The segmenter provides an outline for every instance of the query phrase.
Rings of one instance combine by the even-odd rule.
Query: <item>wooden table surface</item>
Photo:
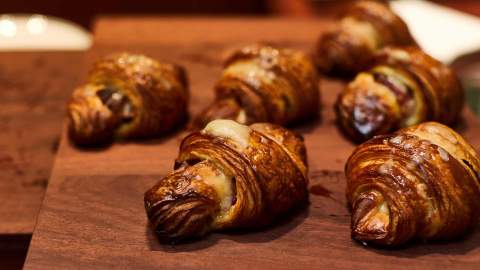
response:
[[[0,166],[1,173],[0,182],[0,269],[21,269],[36,221],[37,214],[41,205],[60,137],[64,115],[65,101],[70,94],[84,57],[82,52],[2,52],[0,56]]]
[[[25,269],[226,269],[307,269],[311,268],[338,269],[432,269],[441,267],[445,269],[476,269],[480,263],[480,231],[475,232],[458,241],[439,244],[413,243],[399,250],[385,250],[365,247],[351,240],[349,228],[349,217],[344,194],[343,166],[354,146],[342,137],[335,127],[332,104],[344,83],[332,80],[323,80],[321,86],[323,107],[321,120],[294,128],[305,136],[309,157],[312,191],[309,207],[301,210],[266,230],[247,233],[214,233],[201,240],[192,243],[174,246],[160,245],[147,224],[147,220],[143,206],[143,193],[164,175],[172,169],[180,140],[186,134],[181,131],[167,137],[154,140],[116,144],[108,148],[91,151],[79,150],[71,146],[63,135],[46,195],[31,242]],[[187,68],[191,82],[192,101],[191,112],[195,113],[212,98],[211,88],[221,71],[222,57],[231,49],[257,41],[264,41],[308,51],[319,34],[329,23],[322,21],[301,21],[274,19],[247,19],[105,18],[99,20],[95,29],[95,43],[86,60],[86,64],[107,53],[124,50],[145,53],[153,57],[182,64]],[[462,121],[457,128],[476,148],[480,148],[480,122],[466,108]]]
[[[69,96],[77,78],[79,69],[84,58],[82,52],[30,52],[26,53],[0,53],[0,171],[0,235],[32,234],[34,228],[37,214],[43,198],[60,135],[64,115],[65,101]]]

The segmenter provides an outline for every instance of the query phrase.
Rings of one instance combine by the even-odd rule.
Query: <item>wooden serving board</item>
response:
[[[186,134],[181,131],[156,140],[115,144],[110,147],[93,151],[78,150],[70,145],[64,134],[44,202],[32,240],[25,269],[272,269],[427,269],[444,268],[478,269],[480,262],[480,230],[454,242],[426,244],[415,242],[401,249],[387,250],[362,245],[350,239],[350,218],[344,195],[345,183],[343,167],[354,146],[341,135],[334,124],[332,105],[343,85],[341,81],[323,80],[321,86],[323,108],[322,119],[293,128],[304,135],[308,150],[311,186],[310,205],[285,218],[280,222],[262,231],[246,232],[214,233],[198,241],[174,246],[159,244],[148,224],[143,205],[143,193],[172,169],[180,140]],[[114,51],[123,50],[142,52],[157,58],[182,64],[188,69],[192,92],[191,113],[195,114],[212,99],[212,86],[220,74],[222,57],[226,51],[255,41],[265,41],[309,51],[319,33],[329,24],[323,21],[298,21],[274,19],[238,19],[104,18],[97,23],[95,45],[89,54],[87,62]],[[466,109],[457,129],[478,149],[480,145],[480,122]]]
[[[71,88],[75,86],[75,79],[78,75],[78,65],[70,65],[70,63],[78,63],[84,59],[84,52],[1,52],[0,57],[0,207],[0,246],[6,241],[11,242],[11,239],[26,239],[25,246],[28,246],[29,236],[33,231],[47,184],[61,132],[65,105]],[[18,238],[13,235],[25,235],[25,238]]]

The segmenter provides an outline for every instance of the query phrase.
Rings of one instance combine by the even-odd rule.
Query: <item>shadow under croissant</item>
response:
[[[277,239],[291,231],[301,224],[309,216],[309,211],[308,202],[302,206],[295,208],[284,216],[275,221],[270,225],[266,227],[257,229],[247,229],[213,232],[201,237],[177,243],[168,244],[160,243],[156,237],[154,229],[148,223],[146,227],[146,235],[149,242],[149,248],[154,251],[175,252],[185,252],[199,250],[214,246],[220,239],[229,240],[241,243],[265,243],[273,241]]]
[[[475,117],[473,113],[470,109],[471,108],[464,108],[463,112],[461,114],[455,122],[450,125],[454,130],[463,135],[466,131],[471,129],[473,127],[469,127],[468,124],[467,118],[471,118],[472,117],[468,115],[473,115],[473,117]],[[368,140],[363,138],[355,137],[350,136],[343,126],[339,124],[338,119],[336,119],[331,122],[331,124],[336,126],[340,131],[339,133],[342,137],[344,140],[352,142],[355,145],[359,145],[364,142]],[[392,132],[396,132],[398,130],[392,130]]]
[[[430,240],[428,241],[420,239],[415,239],[397,247],[390,247],[380,246],[373,244],[368,244],[366,245],[360,242],[353,240],[360,246],[364,246],[367,251],[376,253],[387,256],[406,258],[414,258],[421,257],[428,254],[459,255],[465,255],[478,247],[478,242],[480,238],[480,223],[476,227],[465,233],[462,237],[451,240]]]
[[[100,142],[96,144],[87,145],[77,144],[73,142],[73,140],[69,139],[68,142],[71,146],[77,149],[88,152],[99,152],[104,151],[110,148],[114,144],[124,145],[125,144],[153,145],[161,144],[166,141],[170,140],[172,138],[179,136],[180,139],[186,136],[184,128],[189,119],[188,117],[176,125],[170,130],[162,134],[150,136],[146,136],[138,138],[124,139],[112,139]]]
[[[317,115],[312,117],[313,118],[303,120],[292,124],[287,127],[291,130],[294,130],[299,133],[302,134],[310,133],[314,131],[317,127],[322,125],[323,123],[323,118],[321,109],[320,110]],[[325,108],[324,107],[323,103],[320,107],[321,108]]]
[[[310,193],[311,208],[320,208],[323,214],[321,218],[341,225],[343,233],[347,236],[350,232],[350,216],[351,210],[346,201],[345,194],[341,191],[345,191],[345,177],[343,171],[323,170],[310,171],[310,185],[309,189]],[[395,247],[388,247],[375,245],[370,243],[364,244],[351,238],[352,243],[360,248],[364,248],[365,252],[373,252],[387,256],[412,258],[435,253],[441,254],[460,255],[468,253],[476,248],[480,237],[480,223],[474,228],[458,239],[439,241],[423,241],[419,239],[412,240],[401,246]]]
[[[466,110],[471,110],[468,108],[464,108],[464,110],[463,112],[457,120],[452,126],[452,128],[456,131],[461,134],[464,134],[465,132],[465,131],[469,130],[468,124],[465,118],[467,113],[472,113]]]
[[[186,131],[185,128],[188,122],[188,119],[185,119],[184,121],[177,125],[171,130],[161,135],[129,140],[121,140],[117,143],[122,144],[128,144],[149,145],[153,145],[162,144],[162,143],[171,139],[177,137],[179,141],[180,141],[189,134],[187,129]]]

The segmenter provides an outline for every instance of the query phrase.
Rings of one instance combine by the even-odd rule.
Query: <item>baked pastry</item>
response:
[[[184,69],[175,65],[161,63],[146,56],[126,53],[122,53],[110,56],[96,63],[87,78],[87,83],[75,89],[72,97],[68,105],[69,129],[69,134],[72,140],[79,145],[90,145],[108,142],[114,138],[124,139],[129,138],[138,138],[156,136],[171,130],[175,126],[186,119],[189,94],[187,79]]]
[[[357,141],[362,141],[379,134],[385,134],[400,128],[413,125],[430,120],[439,122],[449,125],[455,121],[462,109],[464,101],[464,92],[454,72],[447,66],[434,59],[415,47],[387,47],[378,52],[373,60],[373,67],[368,71],[358,74],[339,96],[335,106],[339,125],[351,138]]]
[[[281,125],[286,125],[295,122],[316,117],[319,109],[319,90],[318,86],[319,80],[314,67],[310,60],[301,52],[288,49],[281,49],[257,44],[245,47],[231,54],[226,61],[224,70],[221,77],[215,87],[215,101],[202,112],[193,123],[194,127],[201,128],[214,119],[231,119],[243,124],[249,124],[257,122],[269,122]]]
[[[305,146],[302,138],[283,128],[273,124],[259,123],[248,126],[242,125],[232,120],[213,120],[203,130],[192,133],[182,141],[178,157],[175,162],[175,170],[146,192],[144,198],[147,215],[161,241],[174,242],[201,236],[211,231],[245,228],[256,228],[267,225],[293,208],[306,202],[308,197],[307,187],[308,183]]]
[[[452,239],[460,236],[477,223],[480,212],[480,157],[470,145],[458,134],[447,126],[434,122],[427,122],[422,124],[403,129],[393,134],[378,136],[360,145],[349,158],[346,165],[347,189],[347,197],[352,209],[352,238],[381,245],[392,246],[400,245],[414,238],[427,239]]]
[[[407,25],[389,7],[387,3],[383,3],[379,1],[357,1],[348,8],[332,29],[322,35],[317,43],[316,52],[316,63],[319,69],[323,73],[347,76],[351,76],[364,69],[370,58],[376,50],[388,45],[403,46],[416,44],[408,29]]]

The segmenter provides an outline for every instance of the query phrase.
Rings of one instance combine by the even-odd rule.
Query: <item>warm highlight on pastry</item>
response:
[[[258,122],[269,122],[281,125],[285,125],[316,117],[319,110],[319,91],[318,86],[319,80],[314,67],[310,60],[301,52],[288,49],[278,49],[270,46],[256,45],[251,45],[235,52],[226,60],[225,67],[221,77],[215,87],[215,101],[202,112],[193,123],[198,129],[215,119],[231,119],[243,124],[250,124]]]
[[[415,47],[405,47],[401,48],[387,47],[378,52],[375,57],[373,67],[368,71],[360,73],[356,77],[339,96],[335,106],[336,110],[338,123],[345,133],[354,140],[361,141],[368,139],[376,135],[389,133],[399,128],[410,126],[431,120],[450,125],[456,120],[462,109],[464,101],[464,92],[454,72],[447,66],[434,59]]]
[[[175,164],[175,170],[145,193],[145,206],[149,219],[161,241],[176,242],[185,239],[199,237],[211,231],[244,228],[256,228],[267,225],[275,219],[285,214],[293,208],[306,202],[308,197],[307,188],[308,183],[305,146],[301,137],[277,125],[260,123],[249,126],[242,125],[232,120],[216,120],[211,122],[201,131],[195,132],[185,138],[181,144],[179,154]]]
[[[415,45],[415,42],[403,20],[394,13],[387,4],[376,1],[357,1],[345,12],[334,28],[321,36],[317,44],[316,53],[316,62],[319,70],[325,73],[341,75],[353,75],[363,69],[375,51],[389,45],[401,46],[410,45]]]
[[[161,63],[148,57],[141,55],[123,53],[110,56],[97,62],[87,78],[87,83],[75,90],[68,105],[69,127],[70,138],[76,143],[82,145],[88,145],[108,142],[115,138],[138,138],[156,136],[171,130],[176,125],[185,120],[187,114],[188,96],[188,85],[185,71],[180,67],[174,65]]]
[[[359,146],[346,163],[347,197],[352,209],[352,237],[358,240],[383,245],[394,246],[402,244],[414,238],[428,239],[452,239],[460,236],[477,223],[480,212],[480,157],[471,146],[458,134],[447,126],[434,122],[429,122],[404,129],[389,135],[378,136]]]

